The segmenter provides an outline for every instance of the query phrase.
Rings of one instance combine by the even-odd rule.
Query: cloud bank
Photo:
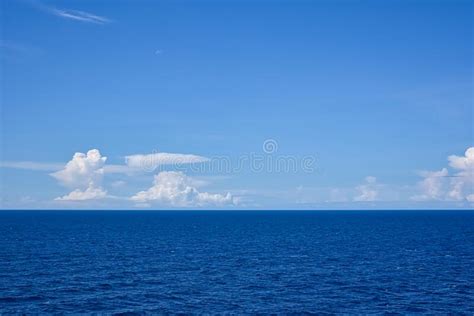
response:
[[[102,183],[106,171],[112,173],[127,173],[139,171],[151,171],[162,165],[176,165],[206,162],[207,158],[195,155],[185,154],[158,153],[146,155],[134,155],[126,156],[126,165],[114,165],[106,166],[106,159],[96,148],[85,153],[75,153],[72,159],[60,170],[50,174],[64,186],[74,190],[64,196],[55,198],[59,201],[80,201],[107,198],[107,191],[103,189]],[[224,195],[205,192],[199,192],[197,188],[204,183],[185,175],[181,172],[164,171],[154,176],[153,186],[145,191],[139,192],[129,199],[139,205],[149,205],[152,201],[164,205],[186,207],[215,206],[233,205],[234,201],[233,197],[228,193]],[[115,187],[125,185],[124,181],[114,181],[111,186]]]
[[[228,193],[223,194],[203,192],[199,189],[205,184],[181,172],[166,171],[155,174],[150,172],[147,176],[154,176],[153,185],[144,191],[127,193],[121,197],[109,195],[103,184],[104,175],[110,173],[110,190],[124,192],[130,184],[134,186],[132,178],[124,182],[123,174],[132,177],[137,176],[137,180],[144,179],[144,173],[156,170],[159,166],[168,165],[179,166],[185,164],[203,163],[210,160],[206,157],[190,154],[166,153],[138,154],[125,156],[125,164],[106,165],[107,159],[96,148],[84,153],[76,153],[67,164],[35,162],[30,161],[0,162],[0,167],[54,172],[49,174],[62,185],[70,189],[68,194],[56,198],[57,201],[81,201],[113,198],[148,207],[154,204],[173,207],[202,207],[242,205],[237,198]],[[351,201],[358,202],[410,201],[427,202],[433,201],[450,202],[465,206],[474,203],[474,147],[469,147],[463,155],[450,155],[447,159],[447,166],[439,170],[418,172],[422,178],[415,187],[411,185],[391,187],[381,183],[373,176],[366,177],[363,183],[355,187],[322,189],[300,188],[298,201],[347,202]],[[278,193],[278,198],[283,194]]]

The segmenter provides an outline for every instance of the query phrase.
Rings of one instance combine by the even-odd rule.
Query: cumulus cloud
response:
[[[474,147],[470,147],[465,151],[465,155],[463,156],[450,155],[448,158],[449,164],[452,168],[460,170],[468,170],[473,171],[474,169]]]
[[[448,158],[449,166],[454,169],[454,173],[450,176],[447,167],[439,171],[426,171],[419,173],[424,179],[418,183],[421,193],[412,197],[415,200],[451,200],[459,201],[466,200],[470,202],[474,193],[474,147],[470,147],[465,152],[464,156],[450,155]]]
[[[358,190],[358,195],[354,197],[354,201],[375,201],[377,198],[379,192],[378,191],[377,179],[375,177],[371,176],[367,176],[365,179],[365,183],[360,185],[356,187],[357,192]]]
[[[147,190],[139,192],[130,199],[137,203],[142,204],[151,202],[155,202],[166,205],[182,207],[222,206],[235,204],[234,199],[230,193],[224,195],[220,194],[214,194],[206,192],[199,192],[196,187],[200,183],[181,172],[169,171],[164,171],[154,176],[153,186]]]
[[[91,184],[94,186],[99,184],[103,177],[104,170],[103,168],[107,158],[102,156],[97,149],[88,150],[87,154],[78,152],[74,154],[72,160],[69,161],[63,169],[51,174],[51,175],[67,187],[87,187]]]
[[[417,184],[419,188],[422,193],[418,195],[413,196],[412,199],[420,201],[429,200],[440,200],[444,198],[445,193],[445,189],[444,189],[446,178],[448,175],[448,171],[445,167],[439,171],[423,171],[418,174],[424,178],[424,179]]]
[[[67,163],[63,169],[51,174],[51,176],[58,180],[64,186],[74,189],[72,192],[65,196],[57,198],[57,200],[86,200],[104,198],[106,195],[106,191],[102,189],[102,183],[104,172],[104,166],[107,158],[102,156],[97,148],[87,151],[87,154],[81,153],[75,153],[72,159]]]
[[[448,198],[456,200],[463,200],[465,199],[471,202],[470,197],[474,192],[474,147],[469,147],[465,152],[465,156],[460,156],[452,155],[448,157],[449,165],[453,168],[457,170],[457,172],[450,182],[451,187],[448,193]]]

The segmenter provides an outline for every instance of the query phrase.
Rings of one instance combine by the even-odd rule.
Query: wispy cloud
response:
[[[129,168],[145,170],[146,171],[150,171],[154,170],[161,165],[173,165],[178,166],[186,164],[201,163],[209,161],[209,159],[205,157],[200,156],[191,154],[183,154],[167,153],[161,152],[163,153],[142,154],[138,154],[126,156],[125,159],[126,164]]]
[[[59,8],[51,6],[46,5],[38,1],[32,1],[31,4],[38,9],[43,11],[43,12],[51,14],[59,17],[76,21],[85,23],[102,24],[106,24],[112,22],[112,20],[106,17],[97,15],[92,13],[79,10],[67,9]]]
[[[106,24],[111,22],[111,20],[105,17],[100,16],[86,12],[77,10],[61,9],[53,8],[49,8],[49,11],[53,14],[57,16],[65,18],[82,22],[100,24]]]
[[[21,169],[37,171],[55,171],[59,170],[64,167],[64,163],[45,163],[41,162],[23,161],[18,161],[14,162],[4,161],[5,162],[0,162],[0,167],[3,168]]]
[[[191,154],[167,153],[154,153],[152,154],[138,154],[125,156],[125,164],[109,164],[102,167],[104,173],[134,175],[140,173],[144,173],[153,171],[163,165],[182,166],[188,164],[201,163],[209,161],[209,158]],[[28,161],[0,161],[0,168],[5,168],[44,171],[57,171],[63,169],[66,163],[52,163]]]

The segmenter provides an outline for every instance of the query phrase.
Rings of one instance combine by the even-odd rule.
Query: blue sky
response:
[[[313,208],[472,208],[474,199],[474,150],[473,109],[473,1],[183,1],[24,1],[1,1],[1,125],[0,188],[2,208]],[[271,164],[277,160],[288,165],[295,161],[298,168],[278,170]],[[249,161],[264,159],[265,170],[258,170]],[[277,147],[266,153],[262,147],[265,141]],[[219,167],[225,159],[231,170]],[[238,160],[247,162],[237,169]]]

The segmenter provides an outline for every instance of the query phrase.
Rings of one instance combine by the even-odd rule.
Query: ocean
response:
[[[472,315],[474,311],[474,211],[173,211],[0,211],[0,313],[98,313],[123,314],[130,313],[171,314],[299,314],[303,313],[338,314],[398,313],[403,314],[423,313],[438,314],[455,313]]]

